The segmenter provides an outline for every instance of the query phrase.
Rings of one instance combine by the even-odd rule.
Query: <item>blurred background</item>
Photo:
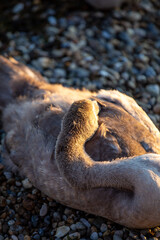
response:
[[[160,0],[127,0],[120,7],[108,9],[97,9],[88,4],[83,0],[22,0],[24,1],[13,0],[9,1],[1,1],[0,6],[0,53],[5,56],[12,57],[39,71],[49,83],[60,83],[66,86],[78,88],[86,88],[93,91],[101,89],[117,89],[135,98],[151,118],[155,124],[159,127],[160,119]],[[46,197],[36,189],[24,182],[24,184],[18,176],[13,177],[12,173],[8,172],[1,173],[1,165],[0,168],[0,180],[1,184],[0,189],[0,240],[17,240],[62,239],[66,240],[71,239],[89,239],[122,240],[143,239],[156,240],[160,239],[160,228],[142,230],[138,231],[128,229],[101,218],[96,217],[82,212],[70,209],[59,204]]]

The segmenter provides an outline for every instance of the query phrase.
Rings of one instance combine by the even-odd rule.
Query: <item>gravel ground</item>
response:
[[[158,0],[148,0],[134,1],[134,5],[128,4],[124,4],[121,9],[117,9],[106,12],[97,11],[88,6],[84,1],[58,0],[51,1],[29,0],[23,1],[12,0],[1,3],[0,9],[0,53],[6,56],[12,56],[30,66],[40,71],[47,80],[52,83],[61,83],[66,86],[72,86],[80,88],[86,87],[91,90],[106,89],[117,89],[134,97],[147,113],[159,128],[160,121],[160,3]],[[73,239],[90,239],[95,240],[99,239],[112,240],[130,239],[155,240],[160,239],[160,228],[140,230],[132,230],[109,221],[105,219],[65,207],[50,199],[31,185],[27,179],[22,179],[3,169],[2,163],[0,166],[0,240],[17,240],[62,239],[66,240]],[[3,137],[3,130],[0,130],[1,140]]]

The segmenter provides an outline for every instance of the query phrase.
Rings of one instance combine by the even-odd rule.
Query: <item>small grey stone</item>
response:
[[[123,72],[122,75],[121,75],[124,80],[128,80],[129,78],[129,73],[127,72]]]
[[[140,21],[142,16],[141,15],[139,12],[131,11],[128,15],[129,19],[133,21]]]
[[[46,215],[48,210],[47,204],[45,203],[44,203],[41,208],[40,211],[40,216],[42,217]]]
[[[18,240],[24,240],[24,235],[23,234],[19,234],[18,236]]]
[[[113,37],[112,36],[108,31],[102,31],[102,37],[103,37],[108,40],[109,40]]]
[[[115,234],[113,236],[113,240],[122,240],[122,239],[119,235]]]
[[[24,9],[24,3],[19,3],[17,4],[16,4],[12,10],[12,12],[16,14],[17,13],[18,13]]]
[[[107,225],[103,223],[102,224],[100,228],[100,231],[103,232],[107,231],[108,229]]]
[[[94,240],[98,240],[98,233],[97,232],[93,232],[90,236],[90,239]]]
[[[54,67],[54,60],[51,59],[47,57],[41,57],[39,58],[38,59],[38,65],[39,63],[41,67],[45,68],[49,68],[50,66],[50,68]]]
[[[63,239],[66,240],[71,239],[75,240],[76,239],[80,239],[80,233],[76,232],[71,234],[70,234]]]
[[[14,235],[11,236],[12,240],[18,240],[18,238]]]
[[[66,76],[66,71],[64,69],[60,68],[56,68],[55,70],[54,68],[54,76],[58,78],[65,78]]]
[[[33,237],[33,239],[38,240],[40,240],[40,235],[39,234],[35,234]]]
[[[90,73],[89,71],[83,68],[77,68],[76,71],[76,75],[81,78],[82,76],[82,78],[89,77]]]
[[[138,75],[136,79],[138,82],[145,83],[147,82],[147,79],[145,75]]]
[[[76,231],[77,227],[76,229],[76,224],[73,224],[70,226],[71,230]]]
[[[76,224],[76,228],[77,230],[81,230],[85,229],[85,227],[81,222],[77,222]]]
[[[15,224],[15,221],[13,220],[9,220],[8,223],[9,226],[11,226]]]
[[[156,73],[154,69],[152,68],[154,67],[149,66],[145,71],[145,75],[148,77],[155,77],[156,75]]]
[[[91,226],[91,225],[85,218],[81,218],[80,220],[84,225],[85,226],[88,228],[92,227]]]
[[[54,25],[58,24],[57,23],[57,19],[55,17],[51,16],[49,16],[48,19],[49,24]]]
[[[61,220],[61,216],[59,212],[55,212],[54,211],[53,216],[54,221],[59,222]]]
[[[123,230],[117,230],[116,229],[115,234],[121,237],[123,237]]]
[[[133,77],[129,80],[131,81],[128,81],[128,85],[131,89],[135,89],[136,87],[136,83],[134,78]]]
[[[15,183],[17,187],[18,187],[22,186],[21,182],[17,181]]]
[[[27,178],[23,180],[22,183],[24,188],[27,189],[33,188],[32,187],[32,185],[28,179],[29,178]]]
[[[58,227],[56,231],[56,235],[54,235],[58,238],[60,238],[66,235],[70,230],[71,229],[67,226],[60,226],[62,227]]]
[[[151,85],[147,85],[146,87],[147,93],[148,91],[151,95],[156,97],[159,96],[160,90],[159,85],[155,84],[149,84]]]
[[[146,62],[150,61],[149,60],[148,56],[147,56],[143,54],[139,54],[138,57],[141,61]]]
[[[107,71],[103,70],[100,70],[99,74],[101,75],[99,76],[107,77],[111,76],[110,75]]]
[[[11,179],[13,175],[12,173],[8,171],[4,171],[3,173],[7,180]]]

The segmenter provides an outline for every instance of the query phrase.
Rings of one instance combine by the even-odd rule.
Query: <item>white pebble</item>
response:
[[[45,203],[44,203],[41,208],[40,210],[40,214],[38,214],[42,217],[46,215],[48,210],[47,204]]]
[[[17,13],[18,13],[24,9],[24,4],[23,3],[20,3],[16,4],[12,10],[12,12],[16,14]]]
[[[66,235],[70,230],[71,229],[67,226],[62,226],[58,228],[57,227],[56,235],[54,235],[58,238],[60,238]]]
[[[29,178],[27,178],[23,180],[22,183],[24,188],[27,189],[33,188],[32,187],[32,185],[28,179]]]

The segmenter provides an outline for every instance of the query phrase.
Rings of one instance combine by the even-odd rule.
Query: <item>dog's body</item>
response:
[[[3,124],[6,135],[4,142],[4,148],[3,155],[5,164],[13,170],[29,178],[34,185],[49,196],[66,205],[105,217],[124,225],[140,228],[150,227],[160,224],[160,211],[156,210],[158,206],[160,198],[159,179],[160,173],[160,164],[159,160],[160,148],[160,133],[148,117],[133,99],[117,91],[108,91],[102,90],[97,93],[92,93],[86,90],[81,91],[73,89],[65,88],[59,85],[52,85],[45,82],[41,75],[19,63],[14,60],[10,61],[2,57],[0,59],[0,107],[3,113]],[[72,115],[71,103],[83,99],[90,99],[96,101],[100,107],[96,128],[96,132],[92,132],[90,141],[86,138],[84,143],[78,142],[82,148],[77,147],[77,152],[74,158],[75,149],[73,152],[75,144],[65,146],[65,139],[73,138],[74,130],[69,132],[66,126],[66,135],[61,127],[61,123],[65,114],[69,111],[71,121],[78,128],[75,118],[77,112]],[[81,187],[73,183],[78,179],[83,179],[84,174],[79,167],[75,174],[68,164],[68,157],[70,154],[72,161],[76,160],[76,156],[89,156],[92,163],[98,164],[94,172],[91,165],[90,175],[92,179],[96,179],[95,184],[92,180],[90,185]],[[79,130],[84,127],[84,131],[90,131],[86,127],[88,123],[89,115],[89,110],[83,109],[88,113],[84,115],[84,121]],[[62,133],[57,144],[57,159],[55,159],[55,148],[57,139],[60,132]],[[68,173],[73,177],[72,181],[66,178]],[[61,158],[65,161],[59,166],[56,161],[60,162]],[[81,157],[82,163],[86,164],[86,158]],[[63,175],[61,170],[64,169],[64,165],[67,169]],[[148,153],[156,153],[157,155],[152,154],[142,155]],[[77,135],[79,140],[82,134]],[[146,193],[151,189],[152,193]],[[85,143],[85,152],[83,146]]]

